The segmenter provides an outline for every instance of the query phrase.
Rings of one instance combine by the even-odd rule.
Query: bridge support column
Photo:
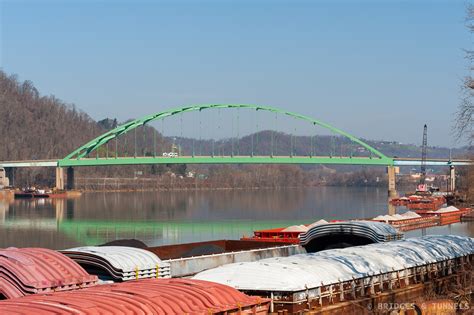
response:
[[[449,186],[450,191],[453,192],[456,190],[456,177],[455,166],[451,165],[450,168]]]
[[[61,167],[56,167],[56,183],[55,188],[58,189],[63,190],[64,188],[64,169]]]
[[[393,216],[396,212],[396,207],[390,203],[391,199],[399,197],[398,196],[398,194],[396,190],[396,173],[398,173],[398,167],[392,166],[388,166],[387,168],[388,180],[388,214]]]
[[[11,167],[7,167],[9,168],[5,168],[6,177],[9,179],[9,186],[15,187],[15,168]]]
[[[71,190],[75,189],[75,183],[74,172],[74,168],[72,167],[68,167],[67,170],[67,179],[66,188],[67,190]]]
[[[387,167],[388,181],[388,194],[389,200],[398,196],[396,189],[396,173],[398,173],[398,167],[393,166],[389,166]]]

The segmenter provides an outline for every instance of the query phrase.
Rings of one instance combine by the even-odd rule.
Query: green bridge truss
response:
[[[372,165],[389,166],[394,164],[393,160],[371,146],[350,134],[323,122],[307,116],[271,107],[245,104],[207,104],[205,105],[194,105],[161,112],[143,117],[126,123],[99,136],[72,152],[58,163],[59,167],[122,165],[165,164],[335,164],[358,165]],[[216,109],[220,108],[241,109],[253,109],[257,111],[265,111],[288,116],[322,127],[338,135],[342,136],[363,147],[370,153],[371,157],[315,156],[267,156],[259,155],[241,156],[237,155],[227,156],[188,156],[166,157],[161,156],[131,157],[101,157],[91,158],[87,156],[116,138],[150,122],[163,119],[167,117],[189,112]]]

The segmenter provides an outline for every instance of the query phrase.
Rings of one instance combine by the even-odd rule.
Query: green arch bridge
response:
[[[130,121],[111,130],[93,139],[75,150],[62,159],[56,160],[10,161],[0,162],[0,166],[11,170],[18,167],[56,167],[56,188],[64,188],[64,169],[67,169],[68,188],[72,188],[74,181],[74,167],[125,165],[167,164],[318,164],[351,165],[384,166],[388,168],[389,191],[395,192],[395,166],[416,166],[422,163],[419,159],[407,158],[395,158],[389,157],[370,145],[356,137],[342,130],[324,122],[307,116],[276,108],[265,106],[246,104],[205,104],[187,106],[160,112]],[[251,135],[251,146],[246,152],[240,151],[234,152],[234,139],[232,139],[232,152],[225,154],[214,154],[214,140],[212,140],[212,152],[196,154],[193,137],[193,149],[183,154],[167,153],[157,154],[156,132],[154,132],[153,152],[139,156],[137,152],[137,129],[155,121],[164,121],[168,118],[179,117],[186,113],[195,112],[199,113],[222,109],[230,109],[238,112],[242,109],[258,112],[264,112],[273,115],[276,119],[278,115],[295,119],[302,124],[306,124],[326,130],[362,150],[365,155],[353,154],[352,149],[349,155],[339,155],[333,153],[317,155],[313,141],[314,135],[311,135],[311,143],[306,143],[305,154],[294,152],[294,146],[293,135],[291,135],[291,152],[284,154],[274,148],[274,131],[271,131],[271,150],[265,153],[258,149],[257,145],[254,141],[254,134]],[[436,166],[451,166],[451,181],[450,186],[454,191],[455,183],[454,166],[461,165],[469,165],[473,162],[469,160],[454,160],[448,159],[428,159],[425,165]],[[126,152],[123,156],[119,154],[119,137],[134,132],[135,140],[135,153],[130,157]],[[109,144],[116,149],[109,152]],[[218,119],[214,124],[221,124]],[[198,129],[202,130],[200,121]]]
[[[107,132],[83,145],[58,162],[59,167],[97,166],[114,165],[174,164],[335,164],[392,166],[394,163],[393,159],[388,157],[365,142],[344,131],[319,120],[303,115],[271,107],[265,106],[242,104],[208,104],[187,106],[150,115],[128,122]],[[156,154],[156,144],[154,153],[150,156],[138,156],[120,157],[116,149],[114,155],[105,157],[97,156],[89,157],[94,153],[122,135],[129,133],[151,122],[190,112],[213,110],[222,108],[233,109],[248,109],[258,111],[263,111],[295,118],[303,123],[321,127],[362,147],[369,152],[369,156],[365,157],[357,156],[319,156],[315,155],[312,148],[308,155],[296,155],[290,154],[285,156],[272,154],[264,155],[257,155],[252,151],[249,155],[230,154],[225,156],[212,154],[205,156],[193,154],[180,156],[162,156]]]

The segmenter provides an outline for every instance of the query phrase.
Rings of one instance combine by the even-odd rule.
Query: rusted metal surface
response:
[[[4,279],[0,283],[1,294],[8,298],[18,297],[23,295],[54,291],[71,290],[95,285],[98,277],[89,275],[85,270],[72,260],[65,256],[53,250],[38,248],[8,248],[0,250],[0,278]]]
[[[51,294],[30,296],[19,299],[0,301],[0,311],[2,315],[35,313],[36,315],[47,314],[268,314],[270,299],[248,296],[228,286],[204,281],[177,279],[146,279],[109,285],[103,285],[72,292],[64,292]]]
[[[61,252],[78,263],[90,272],[98,275],[102,278],[110,278],[117,281],[124,281],[145,278],[163,278],[170,277],[170,264],[161,260],[158,256],[151,252],[143,249],[123,246],[88,246],[69,249]]]
[[[21,289],[16,286],[14,282],[12,282],[5,278],[1,277],[0,278],[0,300],[4,299],[20,297],[24,296],[25,294]]]

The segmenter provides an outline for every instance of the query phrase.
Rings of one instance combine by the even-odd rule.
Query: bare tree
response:
[[[474,105],[473,101],[474,93],[474,79],[472,75],[474,68],[472,63],[474,60],[474,50],[470,49],[466,51],[466,58],[469,64],[469,73],[464,80],[462,87],[462,98],[457,110],[455,129],[458,139],[467,139],[471,146],[471,150],[473,149],[472,145],[474,142]],[[462,171],[460,175],[462,180],[460,189],[466,196],[468,201],[474,202],[474,176],[474,166],[470,166],[470,167]],[[474,5],[470,4],[467,8],[467,13],[466,22],[469,33],[474,34]]]
[[[458,139],[467,139],[471,145],[474,140],[474,105],[473,101],[474,91],[474,79],[472,76],[472,72],[474,68],[472,64],[474,60],[474,50],[466,50],[466,58],[469,63],[469,75],[466,77],[462,86],[462,100],[458,107],[458,110],[456,114],[456,121],[455,128]],[[470,4],[467,8],[467,17],[466,19],[467,27],[470,33],[474,34],[474,5]]]

